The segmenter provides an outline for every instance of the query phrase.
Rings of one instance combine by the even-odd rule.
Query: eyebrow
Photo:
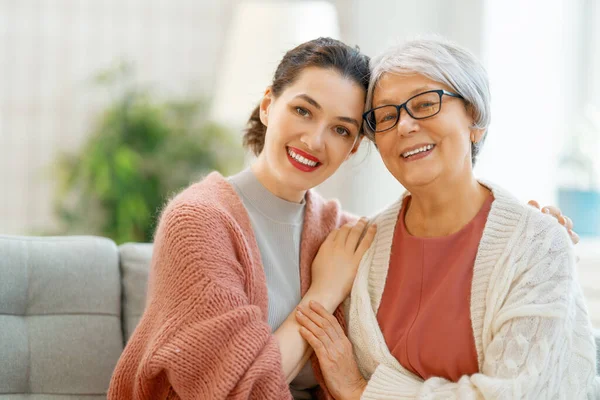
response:
[[[315,107],[319,110],[322,110],[322,108],[318,102],[309,96],[305,94],[301,94],[294,97],[303,99]]]
[[[409,93],[407,99],[409,99],[415,95],[424,92],[431,90],[435,90],[432,86],[428,85],[424,85],[426,86],[422,86],[415,89]],[[373,108],[378,107],[384,105],[396,104],[393,100],[387,99],[382,99],[381,101],[376,104],[378,104],[377,106],[373,105],[375,107]]]
[[[357,120],[353,118],[347,117],[338,116],[337,119],[342,121],[345,122],[350,123],[354,125],[358,128],[360,128],[360,125]]]
[[[300,98],[306,101],[310,104],[312,105],[319,110],[323,110],[320,104],[315,100],[311,97],[305,94],[301,94],[294,97],[296,98]],[[337,119],[344,122],[354,124],[357,128],[361,128],[359,123],[356,119],[349,117],[341,116],[337,116],[336,119]]]

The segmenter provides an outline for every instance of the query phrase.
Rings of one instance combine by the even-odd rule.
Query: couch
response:
[[[126,342],[139,320],[144,308],[148,268],[152,253],[152,244],[127,244],[119,246],[107,238],[83,236],[47,237],[0,236],[0,400],[16,399],[47,400],[85,400],[105,398],[112,371]],[[596,339],[600,345],[600,334]]]
[[[35,237],[0,236],[0,399],[76,400],[105,398],[111,375],[126,341],[134,329],[144,309],[148,268],[152,253],[152,244],[126,244],[118,248],[112,240],[98,237]]]

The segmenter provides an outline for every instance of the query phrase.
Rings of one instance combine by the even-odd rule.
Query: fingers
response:
[[[315,314],[310,312],[303,309],[299,305],[296,310],[296,319],[300,324],[314,333],[320,329],[319,324],[318,326],[315,320],[314,321]]]
[[[568,216],[562,215],[562,217],[565,221],[565,223],[563,224],[568,230],[572,230],[573,228],[573,223],[571,219]],[[560,220],[559,221],[560,223]]]
[[[343,331],[336,318],[330,313],[320,304],[314,301],[310,301],[309,307],[301,306],[298,307],[297,319],[299,323],[311,332],[327,348],[327,352],[331,354],[340,354],[344,352],[344,339],[347,339]]]
[[[377,228],[377,224],[371,224],[367,229],[367,231],[360,243],[355,254],[359,258],[361,259],[372,243],[376,234]]]
[[[573,243],[576,244],[580,241],[579,235],[573,231],[574,224],[572,220],[567,216],[563,215],[560,209],[556,207],[552,206],[546,206],[542,208],[542,212],[553,216],[558,222],[566,228]]]
[[[556,207],[552,206],[545,206],[541,209],[542,213],[548,214],[552,216],[556,219],[558,220],[559,218],[562,214],[560,209]]]
[[[367,220],[365,217],[361,217],[356,223],[349,233],[347,240],[345,244],[347,249],[351,251],[355,251],[362,235],[367,224]]]
[[[339,228],[331,231],[325,240],[324,243],[327,242],[334,243],[340,230]]]
[[[318,358],[321,359],[325,350],[325,348],[322,342],[309,330],[303,326],[301,326],[299,331],[301,335],[308,343],[314,350]]]
[[[557,219],[559,223],[566,226],[567,219],[564,220],[560,217],[569,218],[562,216],[562,211],[558,208],[553,206],[543,206],[545,207],[541,208],[542,213],[548,214],[552,215],[555,219]],[[528,204],[538,209],[540,209],[540,205],[537,201],[533,200],[529,200]]]
[[[572,241],[574,244],[578,244],[580,240],[580,238],[578,234],[570,229],[568,231]]]
[[[573,226],[574,226],[573,222],[568,216],[562,215],[558,218],[559,223],[564,226],[567,230],[572,241],[575,244],[579,243],[580,239],[579,235],[575,232],[573,230]]]
[[[343,248],[351,231],[354,226],[354,222],[350,222],[343,225],[339,230],[335,239],[335,242],[341,244]]]
[[[309,307],[326,321],[331,328],[337,335],[339,337],[345,336],[345,334],[336,318],[323,307],[320,303],[312,300],[309,304]]]
[[[329,348],[332,348],[333,343],[324,326],[324,321],[322,317],[315,312],[308,308],[303,307],[299,306],[296,312],[296,319],[300,324],[314,335],[319,341],[323,345]]]

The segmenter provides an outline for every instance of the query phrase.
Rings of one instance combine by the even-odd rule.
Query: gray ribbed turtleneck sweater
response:
[[[274,195],[260,183],[250,168],[228,178],[233,185],[248,213],[260,252],[265,273],[268,292],[268,322],[274,332],[301,301],[300,278],[300,241],[302,232],[305,207],[305,201],[298,203],[289,202]],[[312,369],[309,361],[291,384],[290,388],[295,399],[310,399],[310,393],[306,389],[317,385]]]

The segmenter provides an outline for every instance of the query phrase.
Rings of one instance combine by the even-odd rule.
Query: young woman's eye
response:
[[[342,136],[349,136],[350,134],[350,133],[345,127],[339,126],[335,128],[336,133],[337,133]]]
[[[310,115],[309,111],[302,107],[296,107],[295,110],[297,114],[303,117]]]

